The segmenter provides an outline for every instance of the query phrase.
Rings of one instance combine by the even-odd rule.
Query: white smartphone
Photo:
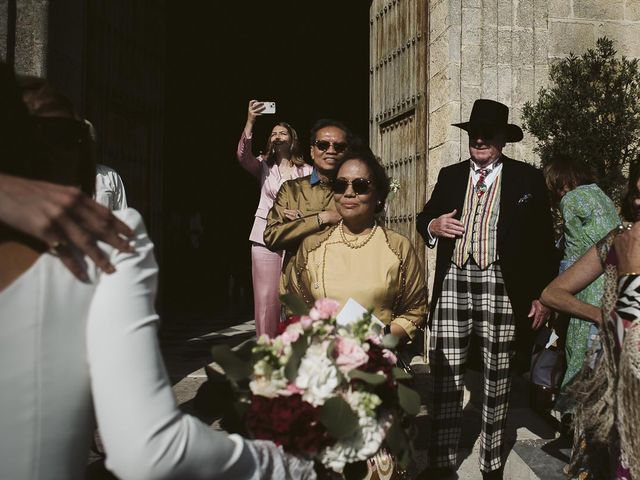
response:
[[[276,102],[264,101],[260,103],[264,104],[265,109],[260,113],[265,114],[275,114],[276,112]]]

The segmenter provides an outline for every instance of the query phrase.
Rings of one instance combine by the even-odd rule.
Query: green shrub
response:
[[[543,166],[558,157],[567,156],[574,158],[595,173],[599,185],[617,204],[624,190],[626,175],[630,166],[640,160],[640,73],[637,59],[616,56],[612,41],[604,37],[598,39],[596,47],[579,56],[572,54],[550,66],[550,86],[540,90],[536,103],[527,102],[523,109],[524,127],[539,140],[535,151],[540,155]]]

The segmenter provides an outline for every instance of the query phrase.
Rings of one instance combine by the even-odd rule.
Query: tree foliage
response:
[[[598,39],[596,47],[579,56],[571,55],[550,66],[550,87],[541,89],[536,103],[527,102],[523,109],[524,127],[539,140],[535,151],[540,155],[543,166],[561,156],[572,157],[594,171],[599,185],[614,201],[618,201],[624,189],[626,173],[631,165],[640,161],[640,74],[638,60],[617,57],[611,40],[604,37]]]

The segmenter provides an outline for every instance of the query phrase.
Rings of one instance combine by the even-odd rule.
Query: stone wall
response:
[[[46,71],[47,41],[48,30],[47,25],[49,0],[17,0],[16,4],[15,59],[15,68],[17,73],[39,76],[44,76]],[[8,9],[8,2],[0,2],[0,57],[5,59],[7,55]]]
[[[429,154],[428,175],[429,191],[434,185],[441,167],[467,157],[467,135],[450,124],[467,120],[474,100],[478,98],[494,99],[509,105],[511,122],[521,125],[522,107],[526,101],[534,101],[540,88],[548,84],[549,65],[555,60],[572,52],[579,54],[594,46],[597,38],[605,35],[613,39],[619,53],[632,57],[640,57],[640,0],[436,0],[428,2],[429,14]],[[506,146],[505,154],[534,163],[538,160],[533,150],[535,140],[525,132],[525,141]]]

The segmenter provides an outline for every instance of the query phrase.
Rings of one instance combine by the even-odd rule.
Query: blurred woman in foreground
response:
[[[285,455],[270,442],[253,442],[212,430],[193,417],[181,413],[176,404],[157,343],[158,318],[153,308],[158,274],[152,245],[139,212],[128,208],[116,214],[133,232],[134,248],[121,252],[105,247],[113,273],[105,276],[87,257],[78,259],[87,266],[83,280],[76,279],[57,257],[70,246],[61,242],[48,246],[4,226],[0,230],[0,360],[7,368],[0,369],[0,479],[83,479],[93,426],[91,411],[95,411],[107,455],[106,464],[119,478],[168,478],[315,478],[309,463]],[[13,111],[7,118],[22,125],[18,136],[8,137],[6,125],[0,125],[0,172],[84,188],[89,196],[94,185],[95,169],[87,152],[90,141],[86,125],[75,119],[68,101],[44,82],[32,83],[23,93],[31,111],[38,110],[41,117],[28,117],[10,68],[0,63],[0,101]]]

